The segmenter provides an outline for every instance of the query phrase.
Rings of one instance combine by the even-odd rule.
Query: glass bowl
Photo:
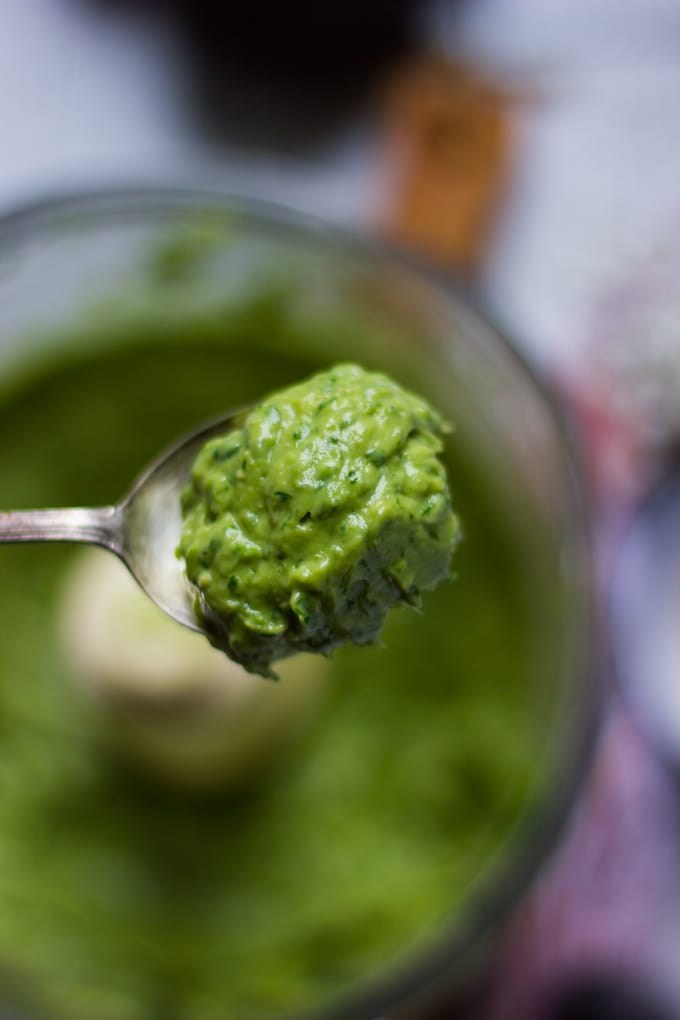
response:
[[[0,221],[0,423],[11,434],[0,462],[0,504],[9,507],[47,499],[66,503],[111,501],[110,480],[131,477],[131,443],[138,468],[175,432],[215,413],[215,381],[185,358],[214,350],[228,408],[317,366],[352,360],[387,372],[428,397],[455,425],[449,464],[454,505],[460,507],[465,537],[444,602],[426,603],[423,619],[438,620],[434,631],[401,615],[385,636],[388,651],[357,652],[372,659],[339,658],[351,689],[355,669],[389,660],[398,674],[400,640],[411,663],[400,688],[413,715],[406,725],[395,688],[379,687],[355,754],[341,760],[362,763],[360,747],[372,747],[371,731],[385,743],[383,783],[399,807],[398,761],[409,756],[408,809],[390,836],[381,796],[369,821],[371,853],[353,866],[324,864],[327,884],[316,900],[334,902],[335,915],[321,913],[311,942],[328,945],[318,985],[268,998],[228,1003],[241,1016],[396,1017],[474,979],[510,912],[556,841],[585,774],[597,716],[598,650],[587,523],[581,482],[562,424],[548,395],[515,351],[458,290],[394,252],[289,212],[204,191],[142,190],[44,200]],[[145,935],[144,945],[104,942],[84,964],[72,918],[86,914],[92,924],[131,927],[128,900],[149,893],[143,876],[163,870],[169,850],[152,831],[171,812],[235,812],[234,799],[197,798],[156,788],[87,732],[76,765],[64,765],[70,730],[52,726],[72,694],[65,694],[62,661],[52,622],[66,560],[63,548],[4,548],[0,556],[8,592],[0,607],[20,635],[0,663],[5,691],[19,674],[34,694],[17,705],[7,696],[0,711],[29,749],[0,759],[0,783],[13,791],[0,815],[0,912],[12,918],[0,931],[0,1002],[29,1015],[116,1018],[223,1016],[224,990],[200,973],[221,918],[210,917],[198,966],[189,949],[163,964],[165,934]],[[75,847],[90,845],[87,825],[74,837],[71,783],[88,789],[96,812],[104,788],[124,819],[126,798],[146,797],[148,822],[138,816],[124,875],[105,856],[121,834],[104,835],[83,864],[71,860]],[[354,931],[351,920],[395,855],[400,853],[405,902],[440,874],[440,902],[423,910],[406,935],[379,917]],[[15,860],[50,854],[49,840],[67,876],[61,902],[47,879],[37,892]],[[279,930],[280,972],[268,985],[289,989],[288,943],[307,908],[290,903],[290,921]],[[464,686],[467,693],[451,716],[451,758],[439,733],[440,772],[430,753],[438,723]],[[353,807],[332,829],[337,862],[353,851]],[[331,849],[313,822],[305,848],[310,878]],[[325,741],[322,724],[283,765],[294,770]],[[408,858],[408,825],[429,831],[430,851]],[[5,951],[43,923],[48,933],[34,952]],[[66,375],[86,362],[90,378],[61,399]],[[266,862],[261,842],[243,868],[256,876]],[[360,954],[383,923],[386,946]],[[50,792],[34,804],[24,798],[35,782]],[[176,872],[171,914],[176,922],[182,865]],[[46,825],[16,834],[33,811]],[[22,764],[42,739],[43,764]],[[281,911],[274,866],[272,911]],[[116,405],[124,383],[127,403],[124,415]],[[142,345],[144,360],[121,363]],[[236,796],[241,820],[249,793]],[[60,763],[50,778],[50,746]],[[24,463],[39,449],[40,467]],[[456,815],[454,789],[466,810]],[[184,913],[196,925],[192,899]],[[400,895],[386,899],[399,914]],[[257,963],[246,955],[240,974]],[[426,806],[418,811],[418,781]]]

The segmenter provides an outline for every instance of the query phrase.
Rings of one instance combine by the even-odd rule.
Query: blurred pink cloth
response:
[[[541,1020],[555,993],[569,982],[591,974],[619,972],[639,975],[680,1010],[680,976],[676,970],[680,947],[680,811],[674,781],[657,762],[621,705],[616,700],[604,725],[590,784],[574,817],[565,842],[509,928],[484,1020]]]

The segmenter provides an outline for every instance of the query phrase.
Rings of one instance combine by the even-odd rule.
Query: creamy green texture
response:
[[[451,507],[445,468],[440,458],[446,425],[428,404],[383,375],[345,363],[267,397],[247,415],[241,427],[208,442],[198,456],[183,501],[184,524],[179,551],[185,558],[187,576],[200,594],[197,611],[216,642],[247,669],[268,675],[272,661],[300,651],[328,652],[346,643],[365,645],[376,641],[388,610],[400,602],[420,607],[423,594],[447,576],[460,527]]]
[[[127,770],[99,744],[77,696],[54,622],[75,551],[65,546],[2,546],[0,561],[0,1006],[15,1015],[67,1020],[270,1020],[312,1009],[376,973],[398,966],[462,913],[509,842],[541,770],[547,720],[534,661],[534,592],[526,581],[525,548],[500,505],[487,470],[461,436],[443,454],[467,535],[456,554],[458,579],[425,595],[423,612],[389,613],[382,647],[342,647],[328,664],[331,690],[318,719],[274,770],[251,789],[206,799],[166,795]],[[221,310],[164,313],[163,293],[138,327],[98,314],[82,325],[73,354],[40,365],[0,395],[0,455],[0,507],[105,504],[117,499],[141,465],[196,421],[289,384],[341,357],[349,335],[371,353],[372,326],[344,320],[345,311],[292,310],[290,289],[263,289]],[[419,349],[411,372],[402,368],[398,377],[426,393]],[[394,372],[394,344],[388,344],[384,360]],[[167,300],[178,300],[174,279]]]

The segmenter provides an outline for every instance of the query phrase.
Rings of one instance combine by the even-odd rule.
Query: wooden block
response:
[[[405,66],[388,85],[382,107],[384,148],[381,157],[380,196],[376,219],[377,231],[386,238],[446,266],[473,273],[481,262],[506,179],[511,151],[510,112],[512,98],[493,85],[443,59],[432,57]]]

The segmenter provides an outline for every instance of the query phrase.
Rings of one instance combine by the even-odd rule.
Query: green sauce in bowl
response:
[[[1,548],[0,609],[0,963],[50,1016],[91,1020],[146,1020],[161,1015],[194,1020],[275,1016],[317,1003],[430,936],[474,885],[521,809],[532,773],[529,757],[536,717],[527,707],[525,597],[512,542],[470,467],[462,461],[450,465],[461,515],[469,524],[458,554],[458,579],[426,597],[423,614],[398,612],[387,624],[381,649],[342,649],[332,658],[333,689],[320,717],[283,764],[253,792],[202,801],[162,795],[127,776],[95,744],[72,687],[54,629],[55,606],[72,551],[62,547]],[[209,343],[170,348],[161,360],[141,335],[138,345],[50,366],[17,389],[0,407],[0,432],[13,438],[0,449],[0,499],[3,505],[50,505],[114,499],[151,452],[190,423],[299,370],[285,360],[269,364],[268,381],[253,360]]]
[[[64,1020],[260,1020],[317,1010],[370,981],[397,973],[461,924],[523,830],[521,824],[543,783],[552,718],[537,643],[536,595],[518,517],[502,506],[484,459],[460,431],[444,452],[453,503],[465,529],[455,557],[455,576],[424,595],[422,611],[391,612],[377,647],[340,647],[330,659],[328,692],[313,721],[252,784],[202,797],[161,788],[103,745],[72,675],[57,624],[64,587],[77,551],[65,546],[0,546],[0,999],[21,1014]],[[367,320],[365,337],[354,333],[357,319],[327,309],[317,297],[300,311],[286,287],[257,290],[220,308],[178,314],[171,280],[167,298],[138,314],[99,314],[63,331],[50,354],[24,363],[0,397],[0,471],[0,507],[83,505],[116,501],[135,475],[166,443],[204,419],[245,404],[363,350],[370,368],[380,368],[439,407],[442,390],[429,385],[416,335],[407,351]]]

